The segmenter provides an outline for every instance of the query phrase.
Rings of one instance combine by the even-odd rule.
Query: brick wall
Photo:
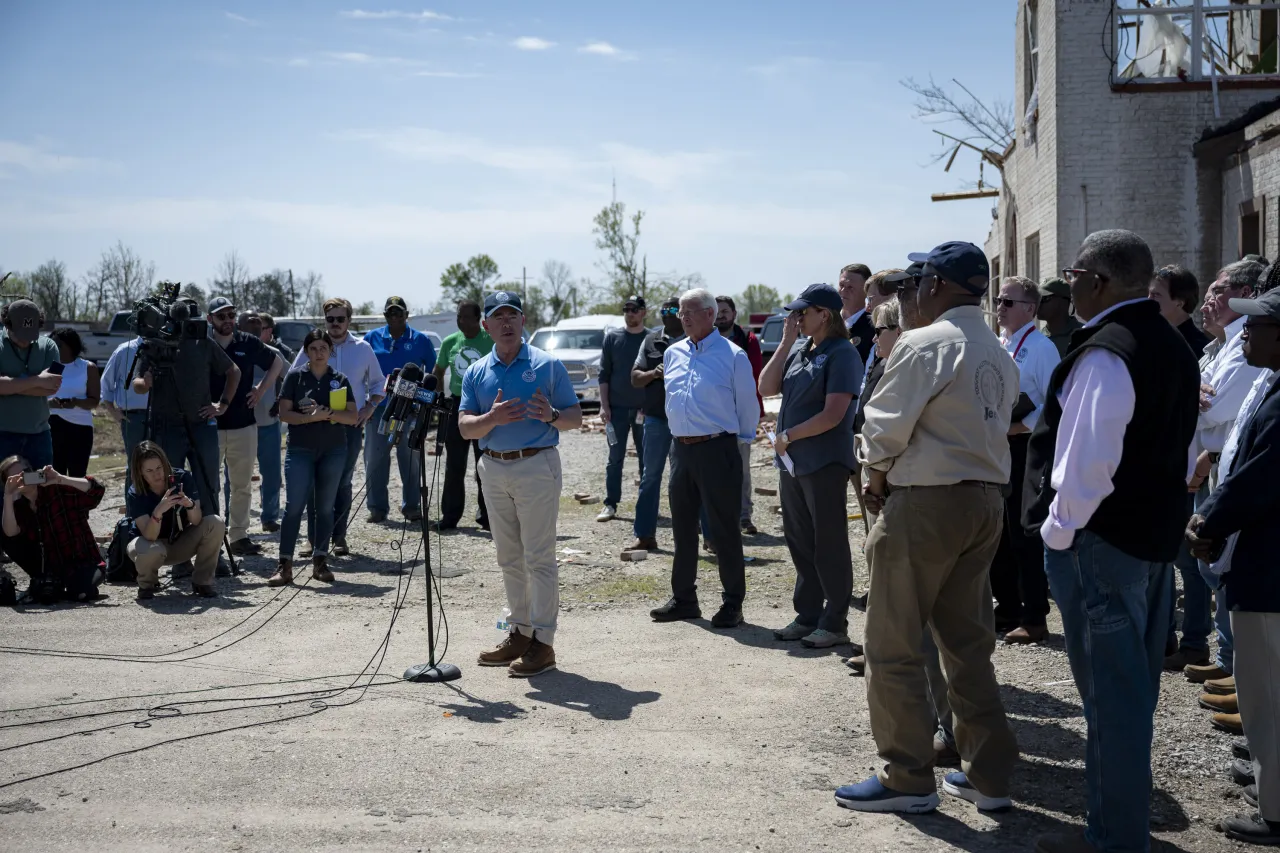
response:
[[[1236,248],[1239,244],[1239,212],[1241,203],[1257,198],[1264,199],[1263,253],[1271,260],[1280,259],[1280,137],[1260,139],[1264,132],[1277,126],[1280,121],[1280,109],[1265,118],[1249,126],[1244,132],[1245,144],[1243,150],[1226,159],[1223,170],[1221,235],[1222,255],[1219,262],[1223,265],[1235,259]]]

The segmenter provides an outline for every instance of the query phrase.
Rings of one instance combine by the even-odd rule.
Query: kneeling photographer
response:
[[[0,462],[0,468],[5,480],[0,542],[8,555],[31,577],[30,596],[41,603],[50,604],[61,598],[79,601],[95,600],[98,596],[97,585],[105,575],[105,565],[89,521],[89,512],[98,506],[104,494],[104,487],[92,477],[74,478],[62,475],[49,465],[38,471],[25,457],[13,455]]]
[[[216,597],[213,581],[225,526],[218,515],[203,515],[199,501],[201,492],[192,473],[173,467],[163,449],[156,442],[144,441],[135,450],[130,464],[131,480],[126,493],[126,513],[134,522],[134,534],[127,547],[127,554],[137,568],[138,600],[152,599],[158,585],[158,572],[162,565],[177,565],[194,558],[192,592],[200,597]]]

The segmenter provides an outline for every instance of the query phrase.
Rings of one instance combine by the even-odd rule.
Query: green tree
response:
[[[370,300],[360,303],[354,307],[354,315],[373,315],[376,311],[375,301]]]
[[[784,298],[780,296],[777,290],[762,283],[748,285],[737,300],[738,311],[742,314],[773,312],[789,301],[790,297]]]
[[[437,310],[451,310],[459,301],[472,300],[483,304],[485,292],[491,283],[498,279],[500,275],[497,263],[487,254],[480,254],[472,257],[464,264],[460,263],[451,264],[441,275],[442,298],[437,305]]]
[[[604,252],[607,259],[599,264],[609,283],[610,296],[619,303],[618,311],[627,297],[636,295],[649,300],[649,284],[647,264],[647,256],[640,251],[639,242],[644,211],[638,210],[628,218],[624,202],[615,201],[602,209],[595,217],[593,231],[596,238],[595,247]]]
[[[181,295],[193,299],[197,302],[200,311],[204,312],[209,298],[203,288],[193,283],[189,283],[181,290]]]

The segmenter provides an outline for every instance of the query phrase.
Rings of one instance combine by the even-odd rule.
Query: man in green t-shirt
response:
[[[49,368],[60,360],[58,347],[51,339],[40,335],[44,315],[32,301],[19,299],[4,307],[0,332],[0,395],[5,398],[0,404],[0,459],[15,455],[23,456],[37,471],[53,463],[52,442],[50,430],[48,397],[60,389],[62,378],[60,374],[50,372]]]
[[[445,427],[446,459],[446,474],[441,500],[441,518],[439,524],[441,530],[456,528],[464,510],[465,500],[465,474],[470,458],[478,460],[481,452],[478,442],[463,439],[458,429],[456,406],[462,392],[462,379],[468,367],[488,354],[494,346],[492,338],[481,326],[481,307],[477,302],[467,300],[459,303],[457,311],[458,331],[446,337],[442,342],[434,371],[438,380],[443,382],[447,368],[450,372],[450,394],[453,400]],[[476,520],[479,526],[488,531],[489,524],[478,473],[476,477],[478,510]]]

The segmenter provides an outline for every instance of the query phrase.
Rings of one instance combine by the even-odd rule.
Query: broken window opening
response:
[[[1119,81],[1133,83],[1204,82],[1216,80],[1280,80],[1280,54],[1277,36],[1280,29],[1280,3],[1275,0],[1118,0],[1113,10],[1114,73]]]

